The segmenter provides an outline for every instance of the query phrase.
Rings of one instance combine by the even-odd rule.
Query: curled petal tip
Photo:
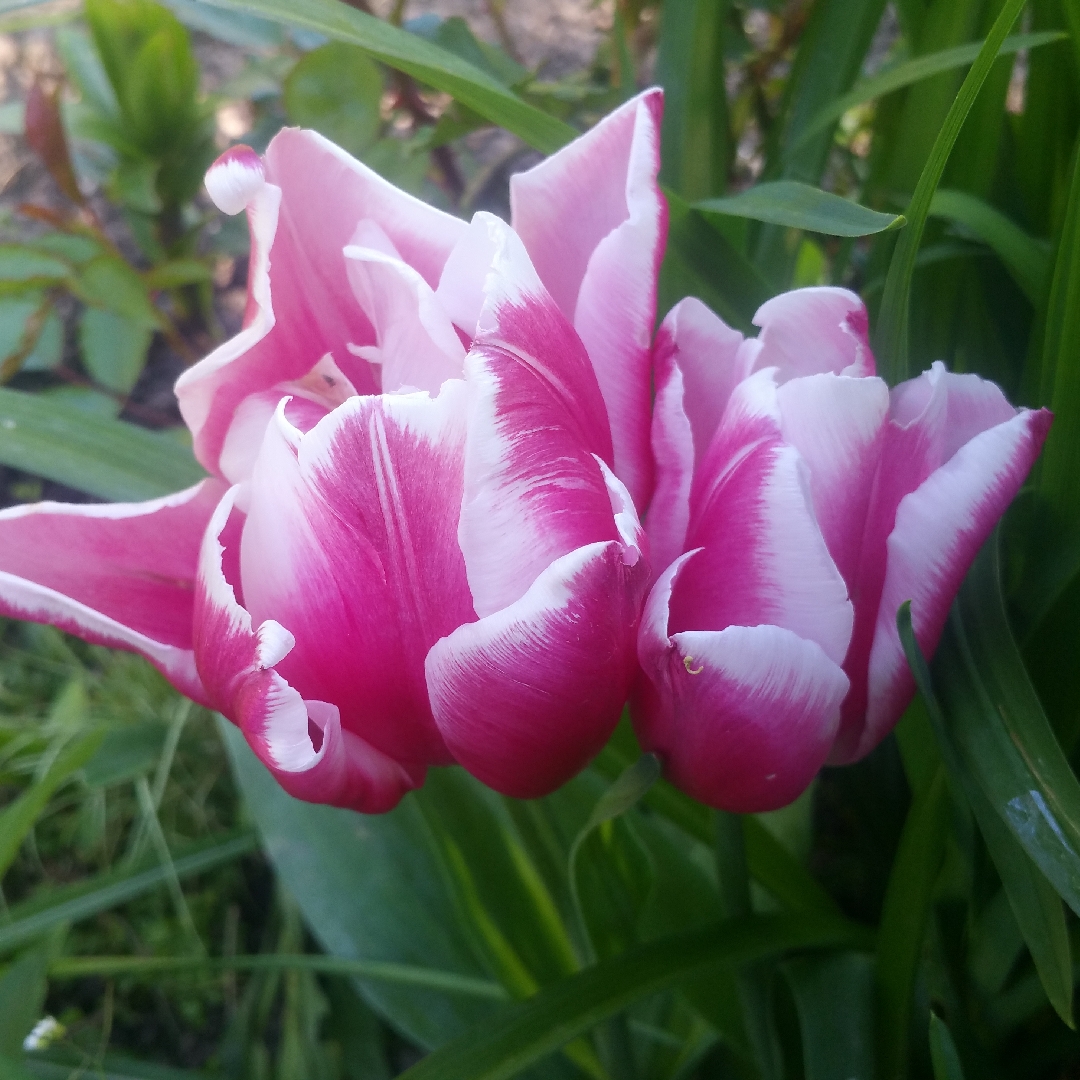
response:
[[[243,211],[265,183],[264,165],[258,154],[247,145],[238,145],[224,152],[208,170],[205,180],[206,189],[214,203],[223,213],[234,215]]]

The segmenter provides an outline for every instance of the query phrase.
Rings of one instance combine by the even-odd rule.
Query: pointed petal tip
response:
[[[213,164],[206,174],[205,183],[208,193],[215,204],[222,212],[231,216],[239,213],[246,208],[265,183],[265,172],[262,160],[254,150],[245,145],[237,145],[224,152]]]

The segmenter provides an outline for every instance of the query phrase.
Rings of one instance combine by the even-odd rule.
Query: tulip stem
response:
[[[743,966],[735,977],[747,1036],[763,1080],[779,1080],[783,1075],[783,1061],[773,1016],[771,997],[773,964],[765,961]],[[752,914],[749,871],[746,856],[743,819],[741,815],[717,810],[715,817],[715,850],[722,912],[725,919],[741,918]]]

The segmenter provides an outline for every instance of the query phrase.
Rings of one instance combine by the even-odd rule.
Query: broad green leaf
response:
[[[10,908],[4,921],[0,922],[0,953],[5,953],[61,925],[87,918],[120,905],[165,883],[170,875],[169,869],[160,865],[147,869],[125,869],[104,873],[68,886],[41,893]],[[248,831],[194,845],[185,853],[174,857],[171,870],[180,878],[203,872],[251,853],[258,848],[257,837]]]
[[[472,938],[474,951],[515,997],[521,997],[577,968],[578,960],[559,913],[557,900],[550,892],[537,865],[524,846],[500,800],[464,771],[447,769],[431,773],[423,787],[413,796],[426,822],[463,930]]]
[[[1061,751],[1028,678],[1007,621],[999,584],[996,541],[991,539],[980,554],[959,593],[933,662],[933,685],[945,716],[947,737],[993,808],[1072,910],[1080,912],[1080,785]]]
[[[70,277],[72,269],[67,262],[44,253],[29,245],[5,243],[0,245],[0,282],[17,282],[22,285],[31,284],[48,284],[61,282]]]
[[[246,50],[271,50],[280,48],[284,43],[284,36],[280,26],[270,21],[238,13],[217,10],[198,0],[164,0],[165,4],[188,29],[204,32],[219,40]]]
[[[724,85],[724,31],[729,12],[729,0],[665,0],[661,11],[662,29],[657,60],[656,80],[665,90],[662,130],[661,179],[686,199],[698,199],[724,193],[731,149],[726,91]]]
[[[24,1074],[11,1080],[22,1080],[22,1076],[31,1077],[37,1080],[72,1080],[80,1075],[95,1080],[209,1080],[211,1075],[202,1071],[178,1069],[142,1060],[133,1059],[121,1054],[106,1053],[99,1066],[95,1065],[92,1072],[86,1073],[86,1053],[73,1046],[58,1045],[23,1057]]]
[[[44,293],[29,293],[19,296],[0,296],[0,366],[10,357],[25,347],[24,338],[28,328],[26,323],[40,310],[44,297]],[[54,311],[50,311],[46,316],[33,348],[18,367],[24,371],[37,371],[50,370],[61,361],[63,346],[63,325]]]
[[[39,946],[25,952],[11,963],[0,975],[0,1054],[16,1059],[22,1052],[23,1041],[35,1024],[41,1018],[47,989],[47,971],[51,949],[47,946]]]
[[[999,53],[1002,44],[1024,5],[1025,0],[1006,0],[950,108],[919,178],[906,213],[908,225],[900,234],[890,262],[875,335],[875,351],[884,374],[893,382],[904,380],[908,371],[909,304],[914,267],[933,196],[964,122]]]
[[[949,724],[936,697],[929,670],[915,640],[911,622],[910,603],[905,603],[898,614],[898,629],[904,649],[923,698],[947,768],[954,782],[966,796],[999,874],[1015,918],[1030,951],[1049,999],[1064,1021],[1071,1026],[1073,981],[1069,939],[1062,904],[1050,883],[1034,864],[1001,817],[954,741],[955,723]]]
[[[348,960],[414,965],[478,979],[487,977],[460,925],[422,814],[411,794],[389,814],[370,816],[295,800],[281,789],[233,726],[223,721],[219,724],[237,781],[263,840],[264,848],[283,884],[296,901],[311,931],[328,954]],[[357,985],[366,1000],[411,1040],[424,1047],[438,1046],[489,1015],[491,1003],[417,988],[358,979]]]
[[[869,235],[901,227],[906,223],[904,217],[875,211],[840,196],[797,181],[779,180],[760,183],[734,196],[698,201],[692,208],[698,211],[746,218],[828,235],[852,237]]]
[[[119,394],[128,394],[133,389],[144,367],[152,333],[148,328],[111,311],[89,307],[83,313],[79,323],[79,344],[81,356],[88,373],[100,385]]]
[[[382,125],[380,110],[383,88],[383,76],[377,65],[363,48],[339,42],[332,42],[303,56],[288,75],[283,86],[284,103],[290,121],[301,126],[313,128],[352,154],[360,156],[378,136]]]
[[[94,417],[75,407],[23,392],[0,389],[0,463],[51,479],[104,499],[132,501],[157,497],[191,486],[205,476],[189,451],[168,438],[124,422]]]
[[[647,849],[637,835],[631,823],[619,819],[638,802],[660,775],[660,761],[655,755],[645,754],[623,772],[599,799],[584,827],[575,839],[569,854],[569,876],[576,910],[589,942],[593,958],[606,958],[617,954],[637,942],[640,922],[654,885],[655,871]]]
[[[805,1080],[874,1080],[874,991],[872,959],[864,954],[839,952],[834,954],[812,955],[787,961],[781,966],[792,992],[799,1018]]]
[[[792,142],[788,153],[792,154],[816,135],[829,128],[847,111],[860,105],[938,74],[973,64],[985,42],[973,42],[967,44],[923,55],[892,65],[858,84],[849,92],[837,98],[819,112],[813,118]],[[1045,31],[1036,33],[1012,35],[1004,38],[998,55],[1010,55],[1063,39],[1066,35],[1056,31]]]
[[[1046,245],[1033,237],[1005,215],[978,197],[959,190],[938,189],[934,194],[929,211],[930,216],[943,218],[958,224],[994,250],[1018,285],[1037,309],[1043,302],[1049,268],[1049,255]]]
[[[877,1076],[884,1080],[901,1080],[906,1074],[908,1035],[915,983],[931,906],[933,890],[944,856],[948,801],[944,772],[940,767],[933,781],[913,799],[890,875],[879,929],[875,979],[880,1006],[877,1021],[876,1056]]]
[[[87,762],[101,744],[103,733],[99,731],[78,738],[62,750],[45,774],[0,811],[0,878],[6,873],[17,854],[20,846],[53,795],[71,776]]]
[[[929,1032],[929,1039],[934,1080],[964,1080],[964,1075],[959,1057],[954,1042],[947,1026],[935,1013],[931,1012]]]
[[[360,46],[373,57],[414,77],[421,82],[447,93],[493,123],[500,125],[540,151],[550,153],[571,140],[577,133],[563,122],[524,102],[490,75],[443,48],[336,0],[306,0],[302,6],[286,0],[205,0],[214,5],[317,31],[337,40]]]
[[[82,268],[72,286],[73,291],[86,303],[116,314],[147,330],[158,329],[161,320],[149,297],[146,286],[135,270],[122,257],[103,255],[93,259]]]
[[[851,929],[836,920],[803,914],[752,916],[701,930],[657,940],[609,961],[602,962],[545,989],[526,1002],[506,1007],[479,1027],[432,1054],[401,1075],[410,1080],[507,1080],[568,1042],[641,999],[676,986],[695,975],[723,965],[740,964],[797,949],[843,947],[851,941]]]
[[[32,247],[76,265],[84,264],[103,252],[102,244],[95,238],[79,233],[51,232],[35,238],[32,243]]]
[[[1051,884],[1036,866],[994,810],[979,787],[964,773],[961,782],[992,859],[997,869],[1017,923],[1030,952],[1049,1000],[1063,1021],[1072,1028],[1073,978],[1070,941],[1063,904]]]
[[[57,48],[64,63],[65,72],[85,102],[106,117],[118,117],[119,107],[115,92],[99,56],[85,30],[78,27],[61,27],[55,37]]]

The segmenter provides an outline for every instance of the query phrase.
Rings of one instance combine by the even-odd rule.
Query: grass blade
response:
[[[855,86],[851,91],[836,99],[816,114],[790,145],[786,155],[791,155],[816,135],[827,129],[850,109],[943,72],[968,65],[976,61],[984,42],[973,42],[967,44],[920,56],[894,65]],[[1007,36],[999,51],[999,55],[1009,55],[1060,40],[1068,36],[1057,30]]]
[[[906,213],[909,225],[901,232],[889,266],[875,337],[875,349],[882,371],[893,384],[908,376],[909,301],[916,257],[929,212],[931,201],[963,124],[997,57],[1003,43],[1024,5],[1025,0],[1006,0],[949,110],[920,176]]]
[[[123,871],[107,873],[12,907],[6,920],[0,923],[0,953],[8,952],[61,923],[79,921],[124,903],[167,882],[170,870],[160,865],[141,871]],[[256,835],[247,831],[224,839],[217,839],[173,860],[172,871],[180,878],[206,871],[257,850],[258,843]]]
[[[748,917],[700,931],[663,938],[581,972],[541,991],[528,1001],[507,1008],[477,1029],[430,1055],[401,1075],[407,1080],[507,1080],[571,1040],[640,999],[677,985],[691,976],[721,964],[740,964],[795,949],[863,946],[865,941],[854,942],[850,924],[799,914]]]

